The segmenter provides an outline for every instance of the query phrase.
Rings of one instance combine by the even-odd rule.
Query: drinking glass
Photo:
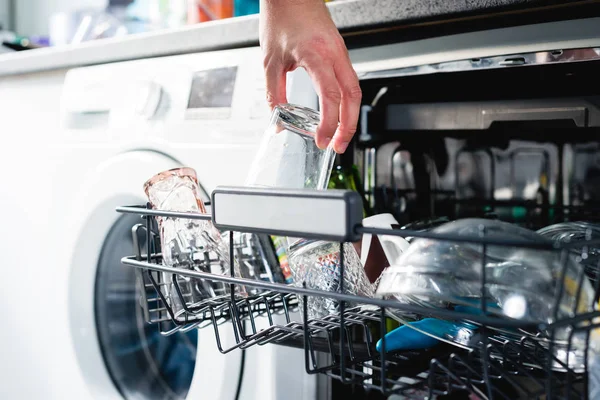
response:
[[[590,241],[597,241],[600,237],[600,225],[582,221],[557,223],[536,231],[542,236],[560,243],[573,243],[568,247],[569,252],[584,269],[585,274],[595,286],[599,277],[600,261],[600,243],[586,243]],[[600,331],[597,327],[590,331],[589,339],[584,332],[576,333],[573,338],[574,345],[570,353],[576,353],[569,358],[582,365],[579,361],[585,358],[585,352],[580,349],[584,349],[587,341],[589,345],[587,357],[588,365],[588,398],[598,398],[600,394]]]
[[[300,106],[288,104],[284,104],[275,107],[268,127],[264,135],[256,157],[250,169],[246,182],[246,186],[258,186],[276,188],[311,189],[326,189],[332,171],[335,154],[331,146],[324,150],[318,148],[315,141],[316,129],[320,121],[320,114],[316,111]]]
[[[228,241],[223,240],[219,231],[210,221],[182,218],[157,217],[160,235],[163,264],[170,267],[193,270],[226,276],[230,276],[230,262]],[[198,213],[208,213],[200,196],[200,191],[195,171],[191,168],[183,167],[162,172],[149,179],[144,185],[144,190],[152,207],[157,210]],[[177,319],[186,320],[184,305],[197,310],[207,303],[230,293],[230,285],[221,283],[164,273],[163,279],[168,289],[164,294]],[[245,296],[245,289],[236,285],[236,295]],[[239,265],[234,261],[235,274],[239,276]]]
[[[577,243],[577,245],[573,245],[569,247],[569,251],[575,258],[577,262],[583,266],[586,274],[594,283],[597,281],[600,267],[600,242],[588,244],[587,241],[597,241],[600,237],[600,225],[581,221],[576,222],[567,222],[551,225],[538,230],[537,233],[551,240],[563,243]]]
[[[310,189],[323,190],[327,188],[333,165],[335,154],[332,148],[320,149],[316,146],[315,139],[316,129],[320,120],[320,114],[315,110],[291,104],[283,104],[275,107],[269,125],[265,131],[259,149],[248,174],[245,186],[276,188]],[[270,239],[277,244],[278,262],[265,263],[258,258],[251,259],[246,256],[243,268],[245,275],[272,281],[274,277],[283,277],[282,281],[289,282],[289,272],[285,255],[289,250],[289,244],[298,240],[294,238],[277,238]],[[237,243],[259,243],[258,235],[247,233],[235,233]],[[253,294],[260,290],[251,289]]]
[[[300,287],[306,282],[306,288],[331,292],[339,292],[342,284],[340,257],[340,247],[339,243],[302,239],[290,246],[289,259],[294,281],[293,285]],[[374,297],[374,286],[370,282],[366,275],[360,260],[352,244],[345,242],[343,246],[344,256],[344,268],[343,293],[367,297]],[[335,299],[318,296],[307,296],[307,312],[309,319],[321,318],[331,314],[337,314],[340,310],[340,302]],[[303,312],[303,302],[300,298],[300,311]],[[353,307],[358,304],[348,303],[348,307]]]

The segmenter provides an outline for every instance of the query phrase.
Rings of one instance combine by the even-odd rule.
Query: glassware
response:
[[[595,283],[598,278],[598,274],[600,266],[600,243],[593,243],[587,246],[586,241],[597,241],[600,237],[600,225],[579,221],[577,222],[568,222],[560,223],[545,227],[537,231],[537,233],[551,240],[565,243],[580,242],[581,245],[569,247],[569,250],[575,258],[584,268],[586,275]]]
[[[595,286],[599,277],[600,259],[600,243],[585,244],[588,241],[595,241],[600,239],[600,226],[591,223],[580,221],[559,223],[545,227],[537,231],[538,234],[551,240],[563,243],[581,242],[577,245],[569,247],[569,251],[578,263],[582,265],[587,276]],[[589,338],[589,349],[587,358],[588,362],[588,398],[598,398],[600,394],[600,332],[597,328],[591,330]],[[577,361],[584,357],[584,352],[578,349],[585,346],[586,339],[585,335],[575,334],[573,340],[577,346],[575,349],[575,356],[571,358]]]
[[[230,262],[228,240],[223,240],[219,231],[210,221],[180,218],[157,217],[160,234],[163,264],[170,267],[195,270],[226,276],[230,276]],[[144,185],[144,190],[153,208],[157,210],[202,213],[207,212],[201,197],[196,174],[193,169],[183,167],[162,172],[149,179]],[[220,283],[181,277],[164,272],[163,279],[169,292],[164,294],[177,319],[186,319],[184,306],[197,309],[213,299],[230,294],[229,285]],[[242,287],[236,285],[236,294],[244,296],[246,290]],[[239,276],[239,265],[234,261],[235,274]]]
[[[428,231],[436,227],[445,224],[451,221],[447,217],[441,217],[437,218],[433,218],[412,222],[401,227],[400,229],[405,230],[410,230],[419,232],[423,232]],[[404,238],[410,243],[416,238],[408,236]]]
[[[307,288],[331,292],[339,292],[342,282],[340,264],[340,247],[339,243],[302,239],[290,246],[289,258],[294,280],[294,286],[302,287],[304,281]],[[365,297],[373,297],[374,291],[373,285],[369,282],[359,258],[352,244],[344,242],[344,267],[343,292]],[[308,296],[307,301],[308,308],[307,312],[309,319],[321,318],[331,314],[339,313],[340,302],[334,299],[318,296]],[[303,312],[303,302],[300,298],[300,311]],[[348,309],[358,304],[347,303]]]
[[[247,178],[246,185],[276,188],[311,189],[325,189],[332,171],[335,154],[331,146],[324,150],[318,148],[315,141],[316,129],[320,121],[320,114],[313,110],[296,105],[284,104],[275,107],[269,124]]]
[[[316,129],[320,121],[320,116],[318,112],[310,109],[294,105],[284,104],[275,107],[268,127],[265,132],[258,152],[246,180],[245,186],[277,188],[309,189],[324,190],[327,186],[335,157],[334,151],[330,148],[322,150],[316,146],[315,139]],[[271,237],[277,257],[275,262],[264,265],[257,260],[245,266],[257,271],[254,275],[272,276],[282,274],[286,283],[290,283],[293,278],[288,265],[288,258],[289,244],[297,239],[278,237]],[[251,241],[249,238],[257,235],[246,233],[236,233],[236,240],[243,241]],[[271,268],[271,274],[266,269]]]
[[[487,312],[497,316],[548,324],[579,314],[595,310],[593,287],[587,279],[581,279],[584,272],[580,265],[570,256],[564,257],[558,251],[493,245],[486,245],[484,258],[483,245],[476,243],[461,243],[428,239],[415,239],[406,252],[402,254],[397,263],[384,271],[377,290],[377,296],[395,298],[401,302],[415,304],[425,307],[453,308],[458,305],[476,308],[481,300],[482,265],[485,269],[486,281]],[[464,219],[445,224],[433,229],[431,233],[475,237],[485,232],[485,237],[502,240],[526,240],[533,244],[543,242],[544,238],[538,234],[518,226],[495,220],[479,219]],[[571,352],[565,351],[571,330],[567,328],[556,329],[554,339],[560,344],[555,347],[555,355],[562,360],[568,359],[569,365],[582,365],[586,334],[575,333],[571,339]],[[542,337],[549,338],[546,331]]]
[[[236,233],[234,235],[234,250],[240,266],[242,277],[250,279],[256,279],[279,283],[283,283],[285,279],[283,273],[282,268],[277,267],[280,262],[277,256],[273,243],[269,235],[241,234]]]
[[[565,261],[567,265],[564,281],[560,283],[560,274],[562,267],[560,253],[554,251],[493,245],[487,245],[485,253],[486,287],[490,300],[499,306],[488,311],[513,318],[549,322],[553,321],[552,309],[560,286],[566,287],[559,302],[558,318],[568,317],[575,311],[592,310],[593,289],[588,281],[583,282],[582,292],[577,295],[572,285],[577,283],[583,269],[569,256]],[[460,243],[427,239],[415,239],[409,248],[400,257],[397,264],[388,268],[384,273],[377,292],[382,295],[389,294],[407,301],[445,307],[450,304],[472,305],[472,300],[481,298],[481,280],[483,256],[482,245],[474,243]],[[495,220],[473,218],[454,221],[433,229],[432,233],[476,237],[484,230],[487,238],[511,240],[518,239],[529,241],[534,244],[544,240],[540,235],[518,226]]]

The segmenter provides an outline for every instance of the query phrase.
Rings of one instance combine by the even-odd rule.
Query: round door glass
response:
[[[147,400],[160,399],[185,399],[191,384],[196,359],[197,343],[197,333],[195,329],[187,333],[178,333],[168,336],[161,336],[157,327],[146,323],[139,302],[139,289],[136,283],[136,275],[134,270],[121,264],[121,258],[133,254],[132,227],[142,221],[138,215],[124,215],[115,223],[105,240],[98,264],[95,289],[95,303],[96,325],[101,349],[109,373],[115,385],[125,399]]]

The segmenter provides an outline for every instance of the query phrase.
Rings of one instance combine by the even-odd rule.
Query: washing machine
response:
[[[317,379],[304,373],[304,350],[271,345],[223,354],[216,349],[214,332],[211,328],[164,336],[159,333],[157,326],[145,323],[138,301],[134,271],[120,263],[121,258],[132,253],[132,227],[142,220],[114,212],[117,206],[145,204],[143,183],[158,172],[181,166],[195,168],[205,198],[216,185],[242,185],[271,114],[265,100],[265,89],[260,48],[246,48],[226,51],[141,60],[74,69],[67,73],[61,100],[61,128],[58,140],[49,149],[53,173],[48,226],[53,227],[49,249],[53,261],[45,273],[53,288],[44,288],[47,303],[53,311],[39,317],[50,331],[44,360],[55,360],[44,379],[52,383],[40,396],[46,399],[248,399],[316,399]],[[301,71],[289,77],[291,99],[311,107],[316,107],[316,95],[306,74]],[[25,334],[40,337],[40,330]]]

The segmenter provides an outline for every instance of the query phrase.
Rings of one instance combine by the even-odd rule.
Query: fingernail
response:
[[[338,145],[334,147],[334,150],[339,154],[341,154],[345,152],[349,144],[349,142],[345,141],[338,144]]]
[[[329,145],[332,139],[332,137],[325,137],[322,143],[323,144],[322,149],[326,149]]]

